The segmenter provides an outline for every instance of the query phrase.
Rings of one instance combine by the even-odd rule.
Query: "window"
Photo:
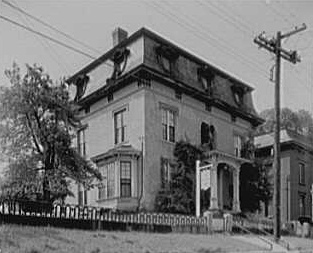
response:
[[[236,135],[234,135],[234,155],[237,157],[241,157],[242,146],[243,144],[242,136]]]
[[[84,128],[79,130],[78,129],[77,136],[78,150],[79,154],[83,155],[81,156],[86,156],[86,143],[85,136],[86,128]]]
[[[110,198],[115,196],[115,167],[113,162],[107,165],[107,197]]]
[[[210,96],[214,95],[213,94],[213,83],[215,78],[215,74],[211,68],[209,66],[205,65],[198,68],[197,72],[198,76],[198,80],[202,85],[202,87],[206,93]]]
[[[82,206],[83,204],[83,192],[82,187],[79,183],[78,186],[78,205]]]
[[[122,143],[126,141],[126,120],[125,122],[126,109],[124,109],[120,111],[115,113],[114,116],[114,131],[115,137],[114,135],[115,140],[115,144],[117,144]]]
[[[106,183],[103,182],[99,184],[98,189],[98,199],[106,199],[107,197],[107,190]],[[107,179],[102,179],[105,180]]]
[[[301,193],[299,193],[299,200],[298,198],[299,202],[299,216],[305,216],[305,194]]]
[[[88,204],[87,200],[87,196],[88,192],[87,189],[86,189],[80,184],[78,184],[78,205],[86,205]]]
[[[101,199],[105,199],[115,197],[115,166],[114,162],[110,162],[112,163],[109,163],[100,168],[100,172],[101,172],[103,178],[102,182],[98,185],[98,197],[101,201]]]
[[[166,188],[166,186],[168,186],[171,180],[171,168],[170,164],[169,159],[163,158],[161,158],[161,188]]]
[[[201,124],[201,143],[202,145],[206,144],[206,145],[209,149],[210,150],[216,149],[216,134],[215,127],[212,125],[208,125],[207,123],[203,122]]]
[[[165,140],[171,142],[175,142],[175,126],[176,124],[175,113],[173,110],[165,108],[162,108],[162,134],[163,140]]]
[[[161,63],[164,70],[168,72],[171,72],[171,63],[170,59],[165,56],[162,56],[161,59]]]
[[[131,162],[121,161],[120,164],[120,196],[123,197],[131,197]]]
[[[87,189],[84,189],[84,205],[87,205],[88,203],[87,199],[88,193]]]
[[[177,60],[179,56],[177,51],[175,49],[165,45],[161,45],[157,47],[156,46],[156,51],[157,61],[158,63],[161,67],[167,74],[172,75],[174,74],[175,64],[176,66],[176,60]]]
[[[299,163],[299,184],[303,184],[304,186],[305,182],[305,164],[303,163]]]
[[[244,97],[245,91],[244,87],[238,85],[234,85],[231,87],[232,91],[234,100],[236,104],[240,107],[244,104]]]

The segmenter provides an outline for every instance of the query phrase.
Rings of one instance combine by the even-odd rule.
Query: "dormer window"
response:
[[[171,72],[171,64],[170,59],[164,56],[161,56],[161,64],[163,68],[166,72]]]
[[[175,63],[178,57],[178,54],[176,50],[175,49],[168,46],[163,45],[159,45],[161,46],[156,47],[156,51],[157,61],[158,63],[166,73],[171,74],[173,74],[174,68]]]
[[[206,65],[199,68],[198,69],[198,81],[201,83],[202,87],[208,95],[212,96],[213,92],[213,81],[215,77],[215,75],[211,69],[207,66]]]
[[[76,80],[75,82],[76,88],[76,95],[74,100],[77,101],[81,98],[82,98],[85,93],[87,86],[88,83],[90,79],[89,76],[85,75],[79,75]]]
[[[244,87],[238,85],[234,85],[230,88],[232,89],[233,97],[235,102],[239,107],[243,105],[244,103],[244,97],[245,91]]]
[[[126,48],[121,48],[116,50],[111,59],[113,61],[114,65],[114,69],[112,74],[111,79],[115,80],[116,79],[123,73],[126,67],[129,54],[130,54],[130,50]]]

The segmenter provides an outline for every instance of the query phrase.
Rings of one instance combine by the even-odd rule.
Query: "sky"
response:
[[[283,48],[297,51],[301,57],[301,63],[294,64],[283,60],[283,64],[281,88],[281,101],[283,107],[288,107],[294,110],[304,109],[313,112],[313,61],[313,1],[307,0],[221,0],[217,1],[209,0],[131,0],[52,0],[0,0],[0,16],[4,17],[56,39],[83,52],[84,54],[75,52],[14,25],[0,18],[0,85],[7,85],[8,81],[4,74],[4,70],[11,68],[14,61],[22,67],[26,64],[36,63],[42,66],[55,80],[72,75],[92,61],[86,54],[97,58],[112,47],[112,32],[117,26],[127,30],[130,35],[142,27],[148,28],[208,62],[220,68],[255,88],[253,95],[254,103],[258,112],[274,106],[274,83],[270,81],[270,71],[275,62],[274,56],[264,49],[260,49],[252,40],[262,32],[269,38],[276,36],[277,31],[285,33],[293,30],[296,26],[300,27],[304,22],[308,29],[283,40]],[[12,8],[9,4],[13,5],[45,22],[76,39],[78,43],[44,26]]]

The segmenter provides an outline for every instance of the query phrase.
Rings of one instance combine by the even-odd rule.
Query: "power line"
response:
[[[244,23],[239,20],[235,19],[234,16],[229,16],[228,14],[224,9],[214,5],[209,1],[203,1],[203,4],[202,2],[198,0],[197,2],[201,4],[203,6],[210,9],[211,11],[217,15],[226,22],[232,25],[237,28],[245,34],[248,34],[250,38],[251,33],[251,29]],[[222,11],[224,14],[224,15],[221,13]],[[252,32],[253,34],[253,29]],[[233,22],[234,21],[236,22]],[[238,24],[239,23],[241,24]]]
[[[251,24],[251,22],[246,20],[247,19],[241,16],[238,12],[236,13],[234,9],[231,9],[231,11],[228,10],[230,10],[229,6],[227,6],[224,4],[226,3],[221,1],[214,7],[218,9],[231,19],[235,21],[236,22],[240,21],[238,22],[242,25],[240,26],[246,27],[246,28],[249,33],[252,32],[254,36],[257,32],[253,27]],[[232,4],[236,2],[233,1],[229,1],[228,4]],[[211,4],[212,4],[212,1],[206,1]]]
[[[281,9],[284,9],[286,13],[294,19],[295,23],[298,23],[298,17],[284,6],[284,2],[282,2],[280,6],[283,8]]]
[[[271,11],[272,12],[275,14],[276,17],[277,15],[280,16],[283,21],[289,25],[294,26],[295,26],[294,23],[293,23],[281,13],[275,8],[270,4],[266,4],[266,3],[262,1],[262,2],[265,6],[269,7],[269,8]]]
[[[32,19],[49,28],[56,32],[73,41],[97,53],[101,53],[100,51],[88,45],[87,44],[76,39],[70,35],[66,33],[61,31],[53,26],[42,20],[29,13],[25,11],[19,7],[14,5],[6,0],[2,0],[2,2],[10,7],[23,14]]]
[[[215,35],[215,37],[212,35],[213,33],[209,28],[203,25],[203,23],[195,19],[190,19],[192,18],[188,16],[184,14],[183,14],[184,16],[191,24],[196,26],[202,28],[205,34],[219,44],[222,42],[224,43],[223,49],[225,48],[234,55],[236,55],[240,58],[242,58],[245,60],[243,61],[249,62],[257,67],[258,69],[262,69],[263,66],[260,65],[253,61],[249,58],[247,57],[243,57],[243,55],[238,54],[236,50],[232,47],[229,47],[229,43],[220,37]],[[170,8],[171,6],[164,0],[163,2],[167,4]],[[209,30],[210,30],[210,33],[206,32]],[[197,30],[200,32],[201,32],[199,29]],[[178,12],[182,14],[182,13],[178,11]],[[249,37],[250,39],[250,36]]]
[[[36,34],[64,47],[71,50],[75,52],[83,55],[94,60],[97,58],[76,48],[58,40],[52,37],[42,33],[33,29],[23,25],[17,22],[2,15],[0,15],[0,18],[14,25],[24,29],[28,31]]]
[[[38,38],[39,43],[44,47],[47,52],[55,62],[60,70],[68,73],[69,72],[67,67],[65,63],[64,64],[60,61],[58,60],[62,57],[57,54],[57,53],[51,46],[48,41],[46,41],[38,35],[33,35],[37,38]],[[33,25],[31,21],[27,19],[27,15],[25,18],[19,13],[18,14],[19,16],[22,21],[27,27],[31,27],[31,25]],[[14,1],[17,6],[19,5]],[[54,56],[53,54],[54,52]],[[62,65],[62,69],[61,67]]]
[[[152,2],[145,2],[146,4],[151,6],[162,15],[170,19],[183,28],[194,34],[195,36],[209,44],[214,47],[221,49],[220,51],[224,51],[225,54],[225,47],[220,46],[220,40],[217,39],[213,37],[208,32],[206,37],[204,34],[197,29],[197,25],[193,25],[188,23],[179,21],[179,17],[172,12],[170,14],[167,10],[160,6],[155,3],[153,5]],[[259,66],[254,68],[252,67],[255,66],[255,62],[250,62],[252,63],[251,65],[247,65],[246,61],[240,58],[239,59],[237,54],[233,52],[230,52],[230,54],[236,57],[241,61],[247,66],[254,69],[258,72],[263,76],[267,77],[268,78],[264,73],[266,72],[261,71]],[[209,43],[208,40],[213,40],[217,43]]]

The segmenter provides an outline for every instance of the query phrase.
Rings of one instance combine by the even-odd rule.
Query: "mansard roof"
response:
[[[144,35],[153,39],[154,40],[164,44],[169,45],[179,51],[179,54],[183,55],[191,60],[203,65],[208,65],[222,76],[226,77],[236,83],[244,86],[252,91],[253,89],[252,87],[238,78],[234,77],[234,75],[228,73],[220,68],[218,68],[212,64],[198,57],[184,49],[178,46],[154,32],[144,27],[134,33],[126,39],[108,51],[76,73],[67,80],[68,84],[69,83],[73,82],[77,76],[88,73],[89,72],[101,64],[105,61],[109,59],[118,48],[127,46],[130,43],[134,41],[140,37]]]
[[[253,88],[244,82],[209,63],[190,53],[184,49],[165,39],[159,35],[145,28],[142,28],[79,71],[67,80],[68,83],[75,83],[79,80],[90,80],[83,77],[92,73],[100,80],[95,81],[91,81],[90,85],[84,86],[85,95],[78,98],[81,104],[90,104],[102,98],[136,80],[135,76],[147,76],[159,81],[163,84],[187,94],[211,106],[215,106],[231,114],[234,118],[239,117],[249,121],[252,125],[256,126],[262,123],[263,119],[259,117],[254,107],[251,93]],[[141,58],[134,61],[132,66],[124,71],[119,77],[112,81],[104,73],[108,72],[113,73],[113,66],[109,67],[107,66],[114,56],[117,51],[132,46],[139,38],[143,38],[143,54]],[[174,77],[165,73],[156,60],[156,48],[159,46],[165,46],[175,52],[175,55],[179,55],[178,60],[179,66],[177,69],[179,75]],[[208,94],[199,81],[198,71],[202,69],[209,69],[209,73],[213,73],[212,81],[218,84],[214,84],[214,94]],[[236,98],[235,93],[245,94],[243,103],[241,99]],[[130,58],[133,57],[131,53]]]

